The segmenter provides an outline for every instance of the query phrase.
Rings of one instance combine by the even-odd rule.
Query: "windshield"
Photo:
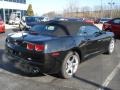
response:
[[[30,29],[30,33],[35,34],[49,35],[54,36],[63,36],[67,35],[65,30],[61,27],[56,25],[36,25],[34,26]]]

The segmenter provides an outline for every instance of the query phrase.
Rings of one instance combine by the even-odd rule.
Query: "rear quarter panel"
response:
[[[77,46],[76,45],[76,44],[74,40],[71,36],[66,36],[64,37],[60,37],[52,40],[46,41],[45,42],[45,53],[48,53],[62,51],[66,51],[71,49]]]

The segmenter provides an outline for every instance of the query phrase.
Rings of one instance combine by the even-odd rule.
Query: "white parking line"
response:
[[[106,79],[104,83],[102,85],[103,87],[98,89],[99,90],[104,90],[104,87],[106,88],[109,84],[111,81],[115,76],[118,72],[120,68],[120,62],[111,73]]]

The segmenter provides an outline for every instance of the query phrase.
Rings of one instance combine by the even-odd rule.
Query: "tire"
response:
[[[64,59],[62,65],[61,70],[61,74],[62,78],[63,78],[67,79],[72,77],[76,72],[78,68],[80,60],[80,58],[77,52],[72,52],[72,51],[68,53]]]
[[[108,49],[106,53],[108,54],[112,54],[114,52],[115,44],[115,40],[116,39],[112,38],[109,44]]]

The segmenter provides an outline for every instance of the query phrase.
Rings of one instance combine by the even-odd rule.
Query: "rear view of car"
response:
[[[103,53],[112,54],[114,50],[114,34],[111,32],[106,32],[101,30],[95,26],[91,24],[86,23],[77,21],[50,21],[48,22],[42,23],[38,25],[33,26],[28,32],[24,32],[12,33],[7,36],[6,40],[5,49],[6,55],[10,61],[15,60],[16,63],[20,63],[19,69],[31,75],[31,74],[35,74],[40,72],[50,74],[56,73],[60,75],[64,78],[71,78],[76,72],[78,68],[79,64],[91,55],[99,53]]]
[[[120,18],[115,18],[103,24],[103,30],[112,32],[116,35],[114,36],[120,36]]]
[[[83,21],[90,24],[94,24],[94,20],[90,19],[86,19]]]
[[[4,33],[5,31],[5,25],[2,19],[0,17],[0,33]]]

